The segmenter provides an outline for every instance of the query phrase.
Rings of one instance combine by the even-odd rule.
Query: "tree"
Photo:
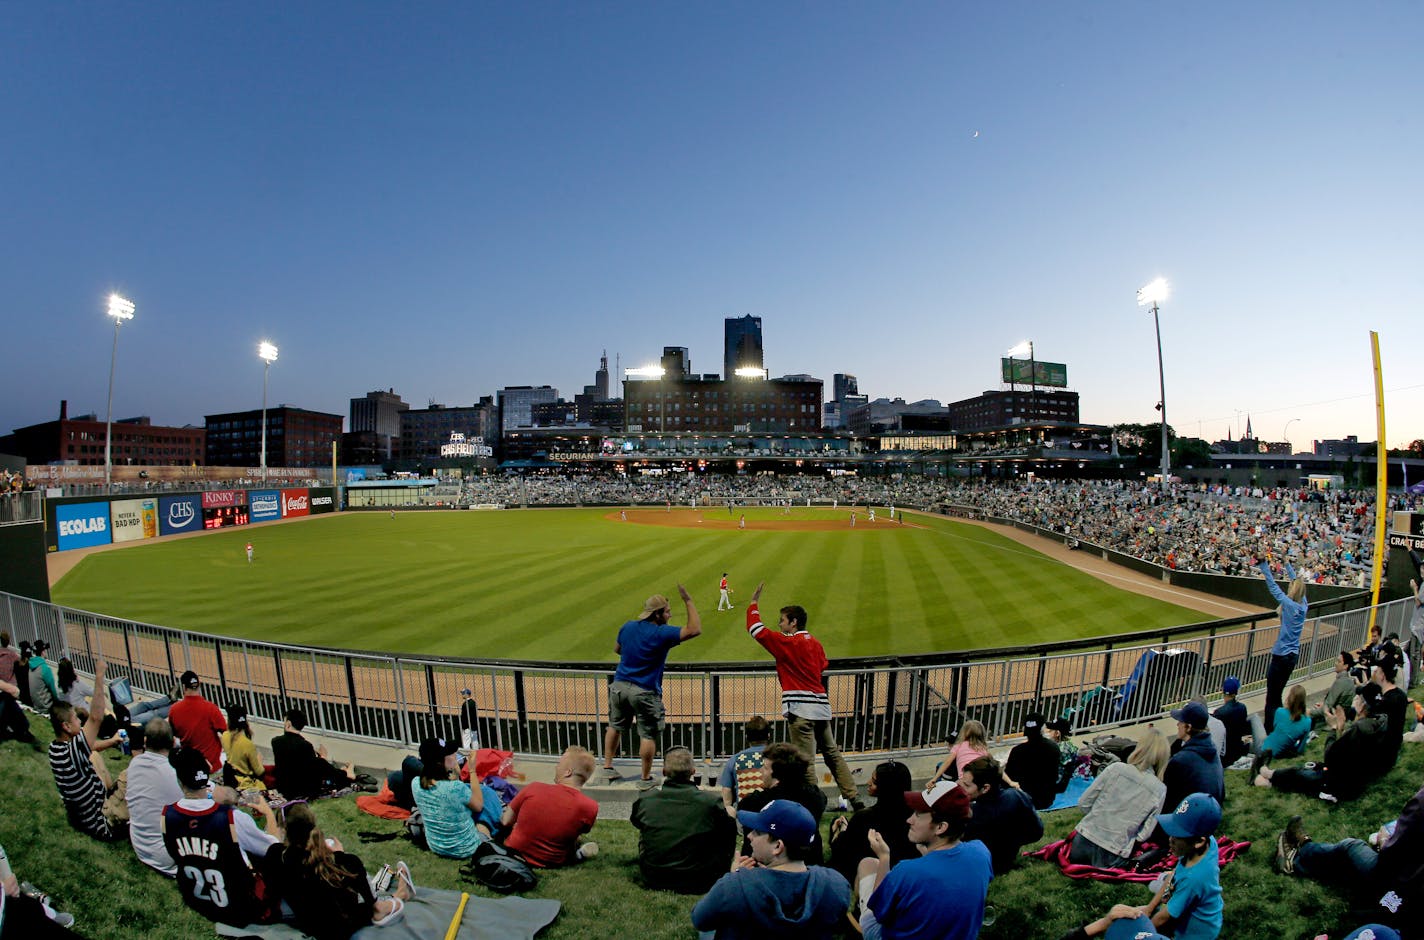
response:
[[[1206,441],[1199,438],[1178,438],[1173,442],[1172,451],[1172,466],[1177,466],[1210,467],[1211,447]]]

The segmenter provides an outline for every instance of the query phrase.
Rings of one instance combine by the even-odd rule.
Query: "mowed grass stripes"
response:
[[[612,662],[615,631],[654,592],[674,597],[675,623],[684,623],[675,584],[686,583],[703,616],[705,636],[674,651],[674,661],[731,661],[763,658],[744,630],[744,608],[759,580],[768,582],[762,603],[770,620],[783,604],[801,604],[832,658],[1013,646],[1203,621],[1198,612],[1115,588],[985,529],[935,517],[911,516],[912,524],[823,531],[676,528],[617,521],[602,510],[533,510],[496,512],[350,513],[279,525],[259,526],[99,553],[85,559],[54,587],[57,603],[165,626],[296,644],[436,655]],[[748,521],[846,520],[845,512],[748,509]],[[717,612],[717,583],[729,571],[736,611]],[[247,564],[243,545],[255,545],[255,562]]]

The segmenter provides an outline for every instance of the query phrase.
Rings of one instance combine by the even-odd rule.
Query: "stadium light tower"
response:
[[[265,485],[267,478],[267,392],[268,378],[271,363],[278,358],[278,346],[264,340],[258,345],[258,355],[264,362],[263,394],[261,436],[261,455],[260,459],[261,477]]]
[[[1013,369],[1012,362],[1015,357],[1027,354],[1030,361],[1031,393],[1030,406],[1027,418],[1031,421],[1036,410],[1036,366],[1034,354],[1034,343],[1030,340],[1025,340],[1009,350],[1011,382],[1011,391],[1013,386]]]
[[[136,305],[116,293],[111,293],[108,299],[107,314],[115,319],[115,328],[108,391],[108,402],[106,419],[105,468],[105,481],[106,493],[111,489],[112,455],[111,444],[112,404],[118,335],[121,323],[134,317]]]
[[[1137,306],[1151,306],[1154,318],[1159,366],[1159,391],[1160,397],[1157,407],[1160,412],[1161,422],[1161,478],[1160,485],[1163,492],[1167,492],[1170,457],[1165,400],[1165,386],[1159,313],[1159,304],[1168,298],[1170,290],[1167,280],[1159,277],[1137,291]]]

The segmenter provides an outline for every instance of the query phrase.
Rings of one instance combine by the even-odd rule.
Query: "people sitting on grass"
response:
[[[1070,721],[1063,718],[1048,721],[1045,725],[1045,734],[1058,747],[1060,760],[1057,792],[1064,792],[1081,763],[1078,748],[1071,740],[1072,726]]]
[[[227,723],[221,710],[202,695],[200,676],[192,670],[185,670],[179,678],[183,697],[171,706],[168,717],[176,736],[186,748],[196,748],[209,760],[210,770],[215,773],[222,770],[222,746],[219,735],[227,729]]]
[[[48,752],[52,772],[71,825],[80,831],[102,841],[115,841],[124,835],[109,824],[103,813],[105,797],[114,786],[103,758],[95,759],[93,753],[99,734],[106,698],[103,681],[106,664],[101,660],[96,665],[95,683],[96,689],[88,719],[81,722],[74,707],[66,703],[54,704],[50,710],[50,719],[55,735]]]
[[[69,657],[62,657],[57,664],[57,701],[65,701],[77,708],[88,708],[94,687],[78,675]]]
[[[29,727],[29,723],[19,702],[20,687],[10,681],[0,679],[0,742],[12,739],[39,747]]]
[[[265,818],[265,831],[258,829],[252,817],[236,808],[237,792],[227,787],[210,787],[209,760],[196,749],[182,748],[171,757],[184,798],[164,808],[162,820],[163,843],[175,864],[181,897],[186,905],[211,921],[242,927],[252,923],[273,923],[280,919],[279,879],[274,870],[278,855],[269,851],[279,844],[280,829],[273,809],[259,793],[253,806]]]
[[[1253,782],[1256,786],[1320,797],[1332,801],[1356,799],[1370,783],[1385,773],[1393,766],[1386,738],[1388,733],[1384,718],[1380,713],[1382,694],[1377,684],[1369,683],[1356,690],[1353,706],[1331,709],[1326,714],[1327,724],[1338,737],[1325,751],[1323,761],[1316,765],[1278,769],[1263,767]]]
[[[749,794],[740,802],[740,810],[758,811],[774,800],[789,800],[803,806],[819,824],[826,810],[827,798],[820,788],[810,784],[807,779],[808,758],[791,743],[779,742],[769,746],[764,753],[765,764],[764,771],[765,785],[763,789]],[[815,835],[807,857],[818,865],[824,861],[824,848],[818,829]],[[749,839],[744,838],[739,855],[746,856],[752,854]]]
[[[1030,798],[1023,791],[1005,786],[999,764],[993,758],[985,757],[970,762],[962,771],[958,783],[972,801],[973,813],[964,835],[966,841],[982,841],[990,851],[995,875],[1007,873],[1015,866],[1021,847],[1036,841],[1043,836],[1043,824]]]
[[[415,896],[416,888],[404,861],[397,862],[395,891],[389,896],[377,898],[360,857],[345,851],[340,841],[324,834],[310,805],[303,803],[290,806],[284,812],[284,845],[279,850],[283,895],[295,915],[295,926],[317,940],[347,940],[357,931],[368,926],[386,926],[402,919],[405,902]]]
[[[169,757],[175,744],[171,724],[163,718],[153,718],[142,728],[132,733],[133,755],[126,770],[125,796],[129,817],[129,838],[139,861],[170,878],[176,876],[176,866],[164,843],[162,828],[163,811],[166,807],[183,799],[183,792]]]
[[[1086,813],[1078,824],[1069,851],[1070,862],[1108,869],[1121,869],[1128,865],[1138,842],[1147,839],[1156,828],[1156,818],[1163,808],[1166,788],[1162,780],[1171,753],[1166,739],[1157,729],[1149,727],[1126,761],[1116,761],[1104,767],[1080,799],[1078,806]]]
[[[1309,738],[1312,725],[1310,718],[1306,715],[1306,691],[1303,685],[1298,684],[1290,688],[1285,697],[1284,705],[1275,710],[1273,724],[1269,732],[1265,723],[1259,714],[1250,715],[1253,755],[1253,776],[1274,759],[1293,757],[1302,753]]]
[[[1011,749],[1003,768],[1003,777],[1006,785],[1027,792],[1037,810],[1048,809],[1053,803],[1058,791],[1060,753],[1056,743],[1043,736],[1047,717],[1042,712],[1032,712],[1025,717],[1023,725],[1025,741]]]
[[[1325,746],[1333,742],[1334,736],[1325,719],[1327,708],[1337,708],[1351,705],[1355,694],[1356,682],[1352,672],[1356,664],[1353,654],[1348,651],[1342,650],[1335,659],[1333,665],[1335,678],[1323,697],[1312,705],[1308,712],[1314,726],[1317,722],[1326,726],[1323,732]]]
[[[990,756],[986,730],[983,724],[976,720],[968,720],[963,723],[956,738],[952,739],[946,758],[939,764],[931,778],[932,781],[944,779],[954,781],[958,779],[964,767],[977,758]]]
[[[1219,755],[1206,729],[1208,716],[1205,708],[1197,703],[1188,703],[1182,708],[1171,711],[1171,717],[1176,720],[1176,741],[1173,745],[1173,753],[1163,777],[1167,789],[1163,806],[1176,806],[1193,793],[1205,793],[1224,805],[1225,785],[1223,770]]]
[[[1393,767],[1397,760],[1405,724],[1405,712],[1409,702],[1407,694],[1395,684],[1398,666],[1398,654],[1386,652],[1376,658],[1371,674],[1371,681],[1381,689],[1379,713],[1385,720],[1386,726],[1384,743],[1387,760],[1387,769]]]
[[[420,774],[412,789],[414,803],[420,812],[428,848],[437,855],[457,859],[469,859],[484,840],[492,837],[503,809],[497,797],[476,782],[465,782],[457,778],[459,741],[429,737],[420,744]]]
[[[632,806],[630,817],[631,825],[640,832],[638,860],[644,884],[650,888],[688,893],[704,894],[728,870],[735,849],[736,825],[726,812],[718,795],[701,790],[694,779],[696,770],[692,752],[685,747],[673,747],[664,754],[664,780],[660,788],[643,793]]]
[[[48,644],[41,640],[37,640],[31,645],[28,663],[28,682],[31,707],[41,714],[48,714],[53,706],[61,700],[53,672],[43,655],[48,649]]]
[[[832,820],[830,831],[830,865],[851,881],[855,880],[859,862],[873,855],[868,834],[872,829],[878,832],[891,849],[892,865],[920,855],[909,839],[909,810],[905,803],[905,793],[912,789],[909,767],[899,761],[891,760],[876,765],[868,784],[868,795],[875,799],[875,804],[848,817],[841,814]],[[868,891],[862,895],[862,900],[868,900]]]
[[[575,746],[564,750],[555,769],[555,783],[533,782],[524,787],[503,812],[501,824],[509,829],[504,843],[535,867],[553,868],[592,858],[598,853],[598,843],[591,841],[581,843],[581,837],[590,831],[596,821],[599,809],[598,804],[580,791],[596,770],[596,760],[586,748]]]
[[[1331,883],[1351,889],[1364,917],[1378,919],[1397,929],[1415,926],[1424,907],[1424,787],[1410,797],[1397,820],[1384,826],[1367,841],[1351,837],[1334,843],[1314,842],[1306,831],[1301,816],[1293,816],[1277,839],[1275,865],[1277,872]]]
[[[1250,751],[1251,743],[1251,728],[1247,709],[1237,698],[1240,687],[1240,680],[1235,676],[1227,676],[1222,683],[1223,703],[1212,714],[1224,726],[1226,742],[1221,757],[1223,767],[1228,767],[1234,764]]]
[[[1219,881],[1219,856],[1214,834],[1222,819],[1220,804],[1207,794],[1197,793],[1187,797],[1171,812],[1158,815],[1158,824],[1170,839],[1171,851],[1178,859],[1176,867],[1163,878],[1160,886],[1146,905],[1115,904],[1107,915],[1066,935],[1062,940],[1075,940],[1107,934],[1118,921],[1129,921],[1128,929],[1118,928],[1112,931],[1122,937],[1157,937],[1170,924],[1178,940],[1214,940],[1220,933],[1223,922],[1223,896]]]
[[[725,762],[718,779],[724,807],[730,816],[734,817],[738,802],[748,794],[764,787],[764,752],[771,739],[770,724],[763,716],[755,715],[745,723],[744,730],[747,746]]]
[[[267,769],[254,743],[245,707],[234,704],[225,709],[227,729],[221,733],[222,752],[227,756],[223,768],[223,783],[241,792],[267,789],[265,778]]]
[[[0,940],[59,940],[78,936],[67,929],[74,925],[75,919],[72,914],[54,911],[47,902],[22,891],[20,881],[12,869],[4,848],[0,845]]]
[[[308,799],[320,797],[351,786],[355,779],[354,767],[349,763],[339,768],[330,763],[325,746],[316,749],[301,733],[307,725],[306,715],[301,709],[293,708],[286,713],[283,734],[274,737],[271,743],[275,764],[276,789],[287,799]]]
[[[785,800],[773,800],[757,811],[739,810],[736,818],[747,832],[752,853],[740,857],[734,870],[722,876],[692,910],[690,919],[702,938],[762,940],[772,937],[831,938],[844,920],[850,901],[850,886],[841,874],[819,864],[817,821],[801,804]]]
[[[869,834],[874,857],[865,861],[859,873],[868,878],[869,898],[857,922],[866,940],[898,940],[942,938],[946,940],[973,940],[983,923],[988,888],[994,873],[989,851],[981,842],[967,840],[965,831],[972,813],[969,795],[955,781],[937,781],[926,790],[906,792],[905,801],[909,809],[909,837],[923,855],[894,864],[891,849],[877,831]]]

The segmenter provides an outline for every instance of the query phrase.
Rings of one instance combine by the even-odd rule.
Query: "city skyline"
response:
[[[0,14],[0,73],[11,146],[3,159],[11,191],[0,227],[10,349],[0,433],[57,417],[59,403],[103,415],[113,324],[103,314],[110,290],[137,304],[119,338],[113,415],[178,425],[261,402],[263,339],[282,347],[270,373],[269,402],[346,415],[349,397],[392,386],[411,403],[469,404],[503,386],[552,384],[569,400],[589,379],[604,348],[626,368],[655,362],[664,346],[688,346],[695,372],[720,371],[725,317],[760,317],[770,375],[854,373],[867,396],[950,402],[999,387],[998,358],[1027,338],[1041,359],[1067,363],[1085,423],[1154,422],[1158,394],[1152,318],[1134,303],[1137,288],[1162,275],[1175,289],[1161,309],[1168,420],[1184,436],[1239,437],[1249,412],[1258,437],[1308,449],[1311,439],[1376,436],[1367,330],[1380,330],[1391,448],[1424,436],[1424,385],[1412,380],[1412,307],[1424,290],[1419,218],[1424,189],[1413,155],[1424,150],[1424,79],[1409,41],[1424,25],[1424,9],[1409,4],[1162,8],[1107,3],[1086,12],[1043,3],[1007,10],[732,4],[693,10],[640,5],[440,8],[415,14],[371,4],[312,4],[251,15],[214,9],[8,6]]]

